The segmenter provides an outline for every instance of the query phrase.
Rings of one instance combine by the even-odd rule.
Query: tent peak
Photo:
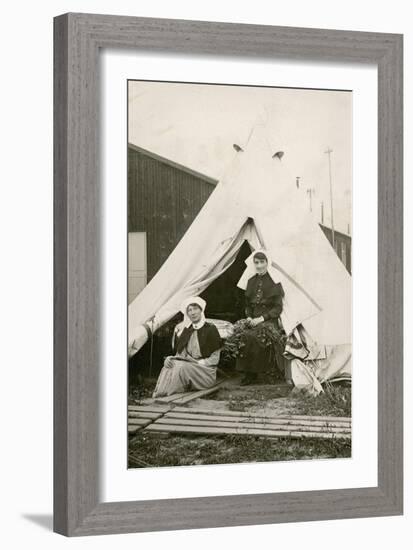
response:
[[[268,156],[268,158],[274,158],[275,156],[281,160],[281,158],[285,153],[272,145],[271,133],[266,123],[259,121],[252,126],[243,149],[246,151],[252,151],[250,150],[259,151],[263,155]],[[274,155],[274,149],[276,152]]]

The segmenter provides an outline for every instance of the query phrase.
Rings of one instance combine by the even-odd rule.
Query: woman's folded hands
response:
[[[250,327],[253,328],[264,321],[264,317],[263,316],[259,316],[261,317],[253,318],[248,317],[247,320]]]

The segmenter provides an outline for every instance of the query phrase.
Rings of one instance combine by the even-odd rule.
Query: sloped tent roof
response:
[[[145,322],[155,331],[177,313],[184,299],[201,293],[233,263],[244,241],[247,240],[252,249],[262,247],[268,250],[273,260],[273,265],[285,290],[284,310],[282,314],[282,322],[288,334],[301,322],[313,339],[320,345],[351,344],[351,277],[337,256],[308,208],[305,195],[286,176],[287,153],[282,160],[272,155],[276,152],[271,150],[263,126],[257,124],[242,150],[234,154],[234,158],[227,171],[175,249],[154,277],[129,306],[129,328],[128,341],[134,352],[140,349],[148,337]]]

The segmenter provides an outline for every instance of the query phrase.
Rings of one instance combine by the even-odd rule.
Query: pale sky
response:
[[[233,142],[243,146],[254,124],[264,121],[268,130],[268,140],[274,152],[281,150],[285,153],[284,162],[288,159],[288,176],[293,183],[299,175],[301,189],[314,188],[313,208],[321,222],[321,201],[324,201],[324,223],[330,226],[330,201],[327,147],[333,150],[331,156],[335,229],[347,233],[348,224],[351,232],[352,160],[352,92],[335,91],[173,83],[130,81],[129,86],[129,142],[219,180],[233,157]]]

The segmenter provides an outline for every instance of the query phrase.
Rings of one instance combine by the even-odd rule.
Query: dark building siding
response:
[[[335,242],[335,251],[338,256],[345,266],[351,275],[351,260],[352,262],[351,253],[351,236],[345,234],[337,231],[334,232]],[[332,229],[321,224],[319,224],[322,230],[329,241],[332,246]]]
[[[143,231],[147,232],[147,273],[148,281],[153,277],[174,249],[214,189],[216,182],[210,179],[141,149],[129,145],[128,150],[128,232]]]

